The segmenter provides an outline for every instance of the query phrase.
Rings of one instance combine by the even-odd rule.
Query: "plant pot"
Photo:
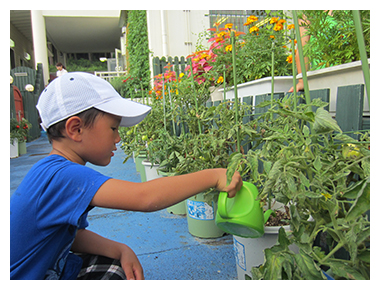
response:
[[[154,164],[152,167],[152,163],[147,160],[143,160],[145,161],[142,161],[142,166],[143,166],[145,171],[146,181],[152,180],[160,177],[158,173],[158,170],[159,164]]]
[[[136,171],[140,173],[141,181],[141,182],[145,182],[146,180],[145,169],[142,163],[146,158],[146,154],[138,154],[140,155],[136,156]]]
[[[273,246],[277,243],[278,233],[281,227],[279,226],[275,226],[271,227],[265,227],[265,232],[263,236],[259,238],[244,238],[236,236],[233,236],[234,248],[238,278],[240,280],[245,280],[246,276],[252,277],[251,271],[252,267],[257,267],[264,263],[264,250]],[[294,252],[298,253],[298,248],[294,245],[290,245],[289,248]],[[288,226],[284,226],[285,231],[289,231],[291,226],[287,225]]]
[[[254,97],[258,95],[269,94],[271,93],[271,77],[267,77],[256,80],[237,85],[237,89],[238,97],[241,98],[248,96],[252,96]],[[284,93],[288,91],[293,85],[293,76],[278,76],[274,78],[274,93]],[[232,86],[226,93],[226,99],[234,99],[234,87]],[[219,91],[223,92],[223,89],[219,90]],[[255,101],[253,98],[253,104]]]
[[[183,201],[178,203],[167,208],[167,211],[172,214],[179,215],[186,215],[186,200]],[[159,176],[162,177],[167,177],[169,173],[158,170]]]
[[[27,141],[22,141],[24,142],[19,142],[18,145],[19,155],[22,155],[27,153],[26,142]]]
[[[336,108],[336,104],[337,88],[339,87],[358,84],[365,84],[362,68],[361,61],[356,61],[350,63],[334,66],[312,71],[307,71],[307,76],[309,88],[311,90],[330,88],[330,104],[329,109],[332,116],[335,116]],[[367,95],[365,90],[364,100],[363,115],[369,116],[370,114]],[[297,79],[302,78],[302,74],[297,75]],[[367,61],[370,63],[370,60]]]
[[[19,157],[19,148],[18,150],[19,144],[17,139],[13,139],[13,143],[10,144],[10,158],[15,158]]]
[[[186,207],[188,227],[189,232],[194,236],[201,238],[215,238],[223,236],[226,233],[220,229],[216,226],[215,220],[217,209],[217,202],[218,196],[215,192],[209,193],[209,195],[212,195],[211,202],[208,200],[211,198],[206,198],[203,192],[186,200]]]

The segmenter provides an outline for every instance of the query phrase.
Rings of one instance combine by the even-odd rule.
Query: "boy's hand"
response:
[[[120,262],[123,269],[127,278],[127,280],[144,280],[143,268],[142,267],[136,255],[133,251],[132,249],[125,245],[125,246],[122,253],[121,254]]]
[[[216,187],[216,189],[220,191],[226,192],[228,193],[228,197],[231,198],[235,196],[236,194],[240,189],[243,183],[242,179],[239,172],[235,172],[229,185],[227,187],[227,182],[226,169],[214,169],[218,171],[219,177]]]

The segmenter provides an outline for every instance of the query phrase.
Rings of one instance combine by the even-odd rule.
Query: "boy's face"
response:
[[[105,166],[109,164],[114,153],[112,152],[116,150],[116,145],[121,139],[119,135],[118,128],[121,121],[121,117],[109,114],[99,115],[92,128],[84,128],[83,135],[83,148],[81,156],[85,162],[89,162],[96,165]]]

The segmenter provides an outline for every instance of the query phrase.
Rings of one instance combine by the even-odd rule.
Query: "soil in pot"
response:
[[[282,226],[289,225],[290,217],[289,207],[285,206],[284,205],[285,211],[281,210],[276,210],[276,216],[270,216],[268,220],[265,224],[265,226]]]

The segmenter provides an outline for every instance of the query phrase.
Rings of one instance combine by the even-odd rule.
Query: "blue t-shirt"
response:
[[[88,227],[87,214],[91,208],[89,205],[93,197],[102,184],[110,178],[88,167],[69,161],[60,155],[51,155],[37,162],[28,173],[10,199],[10,279],[26,279],[30,280],[41,279],[75,279],[81,268],[82,259],[69,252],[77,231],[77,229]]]

